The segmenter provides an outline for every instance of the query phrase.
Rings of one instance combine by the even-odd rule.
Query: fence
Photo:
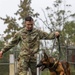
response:
[[[75,75],[75,47],[73,46],[67,46],[67,61],[70,63],[71,67],[71,74],[74,75]]]
[[[16,75],[17,71],[17,52],[13,53],[15,54],[10,54],[10,58],[9,56],[10,62],[6,63],[2,63],[4,62],[0,63],[1,72],[0,70],[0,75]],[[71,66],[71,75],[75,75],[75,47],[73,46],[66,46],[61,48],[63,49],[67,52],[64,52],[64,53],[65,58],[64,56],[65,60],[69,62]],[[37,75],[38,75],[42,74],[41,75],[47,74],[45,75],[50,75],[49,71],[47,70],[46,70],[43,72],[41,72],[38,68],[37,70]],[[41,53],[37,55],[37,64],[41,58]],[[29,71],[28,74],[30,74]],[[3,73],[1,73],[2,71]],[[62,49],[62,51],[63,51],[63,50]],[[15,56],[15,57],[14,58],[14,56]],[[6,68],[8,69],[5,69]],[[30,72],[30,69],[29,70]],[[5,72],[3,72],[3,71],[4,71]]]

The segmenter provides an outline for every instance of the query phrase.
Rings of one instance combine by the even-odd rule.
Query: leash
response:
[[[56,36],[55,39],[53,41],[53,45],[51,51],[51,55],[52,57],[52,53],[55,46],[56,40]]]
[[[58,41],[58,45],[59,49],[58,47],[59,53],[59,61],[62,55],[61,49],[60,46],[60,40],[58,35],[57,39]]]

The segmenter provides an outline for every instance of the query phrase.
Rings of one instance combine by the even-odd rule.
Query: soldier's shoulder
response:
[[[46,33],[46,32],[40,29],[36,30],[41,34],[42,33]]]
[[[34,28],[34,31],[39,32],[40,30],[41,29]]]

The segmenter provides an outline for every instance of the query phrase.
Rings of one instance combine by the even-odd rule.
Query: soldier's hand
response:
[[[0,51],[0,60],[2,57],[3,53],[4,52]]]
[[[55,33],[55,37],[59,38],[58,37],[60,36],[60,34],[57,30]]]

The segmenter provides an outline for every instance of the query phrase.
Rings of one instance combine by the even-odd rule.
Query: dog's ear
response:
[[[48,59],[48,57],[46,53],[44,51],[44,58],[47,59]]]

